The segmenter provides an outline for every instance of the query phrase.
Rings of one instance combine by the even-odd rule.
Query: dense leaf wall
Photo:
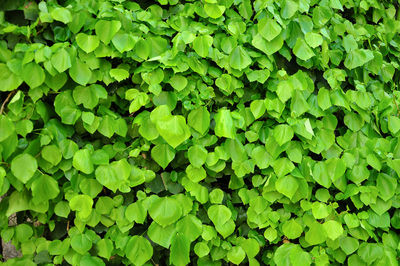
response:
[[[2,241],[10,241],[24,256],[7,261],[6,265],[64,264],[81,265],[186,265],[225,265],[229,263],[249,265],[323,265],[338,264],[361,265],[397,265],[400,222],[400,188],[398,184],[400,172],[400,124],[397,89],[399,80],[400,27],[397,1],[357,0],[213,0],[191,1],[166,0],[152,1],[103,0],[16,1],[7,0],[0,3],[0,195],[0,224]],[[13,216],[17,222],[8,224]]]

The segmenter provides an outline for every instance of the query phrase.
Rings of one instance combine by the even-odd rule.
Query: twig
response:
[[[0,115],[3,113],[6,103],[10,100],[11,96],[15,93],[15,89],[14,91],[11,91],[8,95],[4,102],[2,104],[0,110]]]
[[[163,174],[160,174],[160,176],[162,180],[165,190],[168,191],[168,190],[167,186],[163,177]]]

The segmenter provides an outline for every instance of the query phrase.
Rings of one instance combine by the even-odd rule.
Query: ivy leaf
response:
[[[149,214],[153,220],[163,227],[167,226],[174,223],[181,217],[182,213],[182,207],[176,199],[169,197],[158,197],[152,202],[148,210]]]
[[[66,8],[60,7],[58,7],[54,9],[50,13],[53,19],[64,23],[65,24],[66,24],[72,21],[72,16],[70,11]]]
[[[170,263],[176,265],[187,265],[190,261],[189,255],[190,251],[190,242],[188,238],[183,234],[178,232],[179,233],[176,233],[172,240],[171,245],[170,259]]]
[[[22,76],[23,80],[27,83],[29,87],[34,88],[35,88],[43,84],[45,80],[45,73],[42,67],[40,67],[37,63],[33,62],[26,64],[23,68]]]
[[[213,42],[213,38],[209,35],[203,35],[195,38],[193,42],[193,48],[198,55],[202,57],[204,57],[208,56],[209,50]]]
[[[12,160],[11,165],[11,171],[14,176],[24,184],[28,182],[33,176],[38,168],[38,166],[37,162],[35,158],[29,154],[25,153],[24,153],[17,156]]]
[[[206,14],[210,17],[214,19],[216,19],[222,16],[225,11],[225,6],[212,3],[210,4],[208,4],[208,3],[204,5],[204,10]]]
[[[161,144],[154,146],[152,150],[151,151],[151,156],[164,170],[168,165],[175,157],[175,152],[173,148],[171,148],[171,146],[167,144]]]
[[[135,265],[141,265],[145,264],[148,260],[150,260],[153,255],[153,249],[150,243],[147,239],[142,236],[138,236],[136,235],[132,237],[131,237],[127,243],[125,249],[125,253],[130,262],[134,264]]]
[[[42,175],[32,183],[32,194],[36,202],[47,201],[47,200],[56,198],[60,192],[57,181],[55,180],[51,177],[47,175]]]
[[[210,114],[207,109],[208,108],[202,107],[198,107],[200,108],[191,111],[188,116],[188,124],[194,129],[202,135],[204,135],[207,130],[209,129],[210,121]]]
[[[354,49],[348,53],[344,62],[344,64],[349,70],[362,66],[370,61],[374,58],[372,51],[364,49]]]
[[[91,53],[93,51],[99,46],[100,42],[99,38],[95,35],[88,35],[83,33],[79,33],[78,35],[77,33],[76,39],[78,46],[87,53]]]
[[[7,66],[6,64],[0,63],[0,91],[12,91],[19,87],[20,85],[23,81],[22,79],[12,72],[10,70]]]
[[[282,29],[278,23],[274,20],[270,18],[264,18],[260,20],[257,25],[258,27],[258,33],[262,35],[267,41],[271,41],[280,34]]]
[[[343,234],[343,230],[342,225],[338,222],[333,220],[329,220],[323,224],[323,226],[326,232],[328,237],[333,240],[337,239],[339,237]]]
[[[170,116],[166,118],[158,120],[156,124],[157,130],[164,139],[168,144],[175,148],[191,136],[190,130],[186,123],[185,118],[179,115],[177,116]]]
[[[73,157],[73,161],[72,163],[74,167],[75,168],[80,171],[86,174],[91,174],[94,170],[94,168],[90,153],[88,149],[82,149],[78,151],[77,151]]]
[[[120,21],[112,20],[111,21],[105,20],[100,20],[96,22],[95,26],[95,30],[96,34],[104,44],[108,45],[118,31],[120,30],[121,26],[122,26]]]
[[[82,255],[86,254],[92,247],[92,240],[85,234],[78,234],[71,237],[71,245],[72,249]]]
[[[281,146],[291,140],[294,136],[294,132],[292,128],[289,125],[283,124],[275,127],[273,131],[273,135],[277,143]]]
[[[231,113],[229,110],[225,109],[220,109],[216,115],[215,116],[215,120],[216,124],[214,129],[216,136],[220,137],[231,138],[229,139],[234,139],[236,135],[236,131]]]
[[[242,46],[237,46],[232,52],[229,57],[230,66],[235,69],[242,70],[249,66],[252,62],[251,58],[250,57],[246,51]]]
[[[292,199],[294,195],[299,187],[299,183],[298,182],[293,176],[289,175],[285,176],[282,176],[277,180],[275,185],[278,192],[281,193],[290,199]]]
[[[300,59],[305,61],[311,58],[315,55],[313,51],[304,40],[305,39],[298,38],[294,47],[293,48],[293,53]]]
[[[89,81],[91,77],[92,73],[87,65],[79,59],[76,59],[69,70],[69,74],[74,81],[79,84],[83,86],[85,86]]]
[[[59,49],[56,53],[52,55],[51,60],[52,65],[59,73],[63,73],[64,72],[72,66],[71,61],[71,59],[69,53],[65,50],[67,49],[61,48],[63,49]]]
[[[70,199],[69,204],[70,208],[74,211],[78,211],[78,215],[81,219],[85,219],[89,217],[92,211],[93,201],[94,200],[87,195],[76,195]]]

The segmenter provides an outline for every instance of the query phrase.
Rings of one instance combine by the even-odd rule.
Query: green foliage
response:
[[[9,1],[0,3],[0,231],[2,240],[14,244],[23,257],[9,260],[4,265],[215,265],[397,265],[399,256],[400,202],[400,100],[399,85],[400,27],[398,1],[302,0],[220,0],[180,1],[176,0],[136,1],[121,0]],[[8,219],[15,213],[18,223],[12,226]]]

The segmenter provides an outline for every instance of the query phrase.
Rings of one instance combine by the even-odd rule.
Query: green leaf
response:
[[[170,263],[176,265],[187,265],[190,261],[189,255],[190,251],[190,242],[188,238],[183,234],[178,232],[179,233],[176,233],[172,240],[171,244],[170,259]]]
[[[374,58],[372,51],[364,49],[354,49],[348,53],[344,62],[345,67],[349,69],[349,70],[362,66],[370,61]]]
[[[305,40],[308,45],[312,48],[315,48],[323,44],[323,39],[321,35],[317,33],[309,32],[305,34]]]
[[[36,63],[34,61],[23,66],[22,79],[23,77],[24,82],[26,82],[29,87],[34,88],[35,88],[43,84],[45,80],[45,73],[42,67],[41,67]]]
[[[232,215],[232,213],[230,209],[224,205],[213,205],[209,207],[207,212],[208,216],[215,226],[219,226],[223,225],[227,222],[228,222]]]
[[[125,33],[116,33],[112,39],[112,42],[113,44],[120,53],[122,53],[130,51],[134,48],[136,41],[131,34]]]
[[[235,69],[242,70],[249,66],[252,62],[252,61],[246,50],[241,46],[237,46],[232,52],[229,57],[229,62],[231,67]]]
[[[38,166],[37,162],[35,158],[29,154],[25,153],[21,154],[20,154],[13,159],[11,163],[11,171],[14,176],[20,181],[25,184],[32,178],[38,168]]]
[[[167,226],[176,222],[182,215],[182,207],[176,199],[169,197],[158,197],[152,202],[148,210],[149,214],[153,220],[163,227]]]
[[[153,255],[153,249],[150,243],[147,239],[142,236],[138,236],[136,235],[132,237],[131,237],[127,243],[124,251],[125,251],[126,256],[129,260],[129,261],[135,265],[141,265],[145,264],[148,260],[150,260]]]
[[[143,224],[145,220],[147,215],[147,211],[144,207],[142,203],[142,202],[137,201],[127,206],[125,212],[125,216],[128,221],[133,222],[133,221],[137,223]]]
[[[178,146],[186,140],[191,136],[190,130],[186,123],[184,116],[176,115],[178,116],[171,116],[158,120],[156,124],[157,130],[162,137],[163,137],[166,142],[174,148]]]
[[[75,195],[70,199],[69,204],[71,210],[79,212],[78,213],[78,217],[82,218],[80,219],[85,219],[89,217],[92,211],[93,201],[94,200],[87,195]]]
[[[209,128],[210,124],[210,114],[208,111],[206,107],[203,106],[198,108],[191,111],[188,116],[188,124],[195,130],[202,135],[206,133]]]
[[[312,205],[312,212],[313,216],[317,219],[321,219],[325,218],[330,214],[330,210],[328,206],[326,204],[318,202],[314,202]]]
[[[318,92],[317,101],[318,101],[318,105],[322,110],[326,110],[332,106],[332,104],[330,98],[330,94],[328,90],[324,88],[320,88]]]
[[[322,243],[326,241],[327,235],[323,225],[317,222],[313,222],[309,229],[305,234],[305,240],[311,245],[317,245]]]
[[[10,120],[8,116],[5,116],[0,114],[0,142],[4,141],[5,140],[15,132],[15,127],[11,120]]]
[[[325,230],[327,235],[330,239],[334,240],[340,237],[343,233],[344,232],[342,226],[339,222],[333,220],[329,220],[323,224],[323,226]]]
[[[79,47],[87,53],[91,53],[92,52],[99,46],[100,42],[99,38],[95,35],[89,35],[82,33],[80,33],[76,35],[76,40]]]
[[[175,152],[173,148],[170,145],[166,144],[159,144],[155,146],[154,146],[152,150],[151,151],[151,156],[164,170],[168,165],[175,157]]]
[[[388,128],[390,132],[394,135],[398,132],[399,132],[400,128],[400,118],[396,116],[389,116],[388,121]]]
[[[61,201],[57,203],[54,208],[54,211],[56,215],[64,218],[67,218],[70,212],[70,208],[68,203],[64,201]]]
[[[280,99],[282,103],[284,103],[289,100],[292,96],[294,89],[292,82],[285,80],[280,82],[279,82],[276,93],[277,93],[278,98]]]
[[[33,182],[31,187],[32,191],[32,194],[36,202],[47,201],[47,200],[56,198],[60,192],[57,181],[55,180],[51,177],[47,175],[41,175],[40,177]]]
[[[188,83],[187,78],[181,75],[174,75],[174,76],[170,78],[169,82],[174,89],[178,91],[178,92],[183,90],[187,85]]]
[[[90,151],[87,149],[81,149],[76,152],[73,157],[73,167],[79,171],[80,171],[86,174],[91,174],[94,170],[93,162],[92,161]]]
[[[274,20],[270,18],[264,18],[260,20],[257,25],[258,27],[258,33],[262,35],[267,41],[271,41],[280,34],[282,29],[278,23]]]
[[[79,59],[76,59],[69,70],[69,74],[72,79],[77,83],[83,86],[84,86],[88,83],[91,78],[92,73],[89,68],[88,65],[83,62]]]
[[[66,24],[72,21],[72,16],[70,11],[66,8],[61,7],[57,7],[52,10],[50,14],[53,19],[64,23],[65,24]]]
[[[275,127],[273,131],[273,135],[277,143],[281,146],[291,140],[294,136],[294,132],[292,128],[289,125],[283,124]]]
[[[104,186],[111,190],[115,193],[118,188],[119,190],[124,183],[130,176],[132,168],[130,164],[128,163],[126,159],[120,159],[122,160],[115,161],[110,164],[98,166],[96,170],[95,174],[97,181]]]
[[[280,193],[284,195],[290,199],[293,197],[299,187],[299,183],[298,183],[297,179],[290,175],[286,175],[288,176],[282,176],[278,178],[275,184],[276,188],[276,190]]]
[[[303,231],[303,229],[302,227],[296,220],[292,219],[283,224],[282,229],[282,231],[288,239],[294,239],[299,238]]]
[[[188,151],[188,157],[189,161],[194,167],[198,168],[202,166],[206,161],[208,152],[207,151],[203,146],[197,145],[193,145],[195,146],[191,146]]]
[[[195,241],[201,234],[202,232],[202,222],[195,216],[191,214],[189,214],[177,222],[176,226],[176,230],[181,233],[191,242]]]
[[[0,63],[0,91],[12,91],[16,89],[20,86],[23,81],[21,78],[12,72],[11,72],[9,68],[6,64]]]
[[[397,186],[397,182],[396,178],[395,178],[383,173],[379,173],[377,178],[376,181],[376,188],[378,189],[380,197],[385,201],[386,201],[392,198],[395,194],[395,193]]]
[[[149,237],[152,241],[165,248],[169,248],[171,244],[172,240],[176,233],[176,229],[174,224],[165,227],[159,226],[156,222],[152,222],[148,229],[147,233]]]
[[[78,234],[71,237],[71,245],[72,249],[82,255],[86,254],[92,247],[92,241],[87,234]]]
[[[350,237],[347,236],[340,239],[340,248],[347,254],[345,255],[349,255],[353,253],[358,249],[359,245],[359,243],[357,239]]]
[[[111,69],[110,72],[110,76],[119,82],[128,78],[129,78],[129,72],[127,70],[123,69],[115,68],[117,69]]]
[[[219,137],[223,137],[227,138],[234,139],[236,135],[236,131],[231,113],[230,111],[224,108],[225,109],[220,109],[216,115],[215,116],[215,123],[216,123],[214,131],[215,131],[215,135]]]
[[[293,53],[300,59],[306,61],[315,56],[314,52],[313,51],[304,40],[305,39],[298,38],[294,47],[293,48]]]
[[[256,120],[262,116],[265,112],[266,110],[265,101],[263,100],[254,100],[256,101],[252,101],[250,105],[250,109],[253,115]]]
[[[206,14],[210,17],[214,19],[216,19],[222,16],[225,11],[225,6],[212,3],[213,4],[209,4],[207,2],[204,6],[204,10]]]
[[[111,256],[114,249],[114,245],[112,240],[108,239],[100,239],[96,244],[96,248],[98,256],[102,257],[108,260],[109,260]]]
[[[202,35],[196,37],[193,42],[193,48],[197,54],[201,57],[207,57],[209,52],[209,50],[213,42],[213,38],[209,35]]]
[[[121,22],[119,21],[113,20],[109,21],[105,20],[100,20],[96,22],[95,27],[95,32],[96,34],[105,45],[109,44],[110,42],[121,27]]]
[[[55,145],[48,145],[43,148],[41,154],[43,158],[44,159],[53,165],[57,165],[61,160],[62,158],[62,154],[58,147]]]
[[[235,264],[240,264],[244,259],[246,255],[245,252],[242,247],[238,246],[235,246],[231,248],[227,254],[227,259],[231,262]]]
[[[56,53],[52,55],[51,60],[52,66],[60,73],[64,72],[72,66],[71,61],[71,59],[69,53],[65,50],[67,49],[61,48],[63,49],[59,49]]]

